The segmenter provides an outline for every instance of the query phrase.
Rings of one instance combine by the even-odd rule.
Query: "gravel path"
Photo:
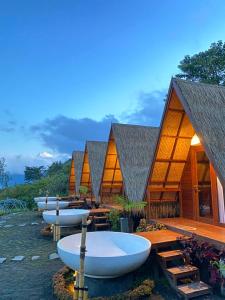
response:
[[[26,212],[18,214],[0,217],[0,257],[5,257],[6,261],[0,264],[0,299],[3,300],[45,300],[43,299],[51,300],[55,299],[52,293],[52,275],[64,265],[59,259],[49,260],[49,255],[56,252],[56,243],[52,241],[52,239],[41,236],[40,229],[45,225],[41,223],[42,219],[37,212]],[[16,256],[24,256],[25,258],[21,261],[11,261],[11,259]],[[32,256],[41,256],[32,262]],[[30,225],[35,222],[39,224]],[[6,225],[15,225],[13,226],[8,226]]]

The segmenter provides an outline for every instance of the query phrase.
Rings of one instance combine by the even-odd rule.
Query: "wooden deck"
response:
[[[152,245],[151,249],[156,249],[169,246],[169,245],[176,244],[177,242],[177,238],[181,236],[181,234],[170,230],[157,230],[159,231],[140,232],[134,233],[140,236],[144,237],[150,241]]]
[[[224,248],[225,246],[225,228],[220,226],[213,225],[184,218],[164,218],[160,219],[152,220],[154,222],[158,222],[166,225],[168,229],[178,233],[190,236],[194,233],[199,239],[206,241],[213,244],[217,247],[220,248]]]

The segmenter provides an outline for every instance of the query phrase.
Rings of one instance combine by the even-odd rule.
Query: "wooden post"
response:
[[[83,298],[83,300],[88,300],[88,287],[84,287]]]
[[[87,216],[84,216],[82,219],[82,231],[81,238],[80,255],[80,262],[79,279],[79,295],[78,300],[83,300],[84,298],[84,294],[87,300],[87,293],[88,292],[84,293],[84,265],[86,248],[86,241],[87,223]]]
[[[74,278],[75,276],[74,280],[75,278],[74,283],[74,291],[73,300],[78,300],[79,286],[79,272],[77,271],[75,271]]]
[[[58,241],[60,238],[61,233],[60,231],[59,216],[59,200],[57,195],[56,212],[56,222],[54,226],[53,227],[53,239],[54,241]]]
[[[48,190],[46,193],[45,205],[45,209],[48,210],[47,203],[48,205]]]

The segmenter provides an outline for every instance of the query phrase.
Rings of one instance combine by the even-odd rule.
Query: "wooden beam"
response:
[[[184,160],[172,159],[157,159],[156,162],[164,162],[168,163],[166,162],[173,163],[186,163],[187,161],[188,160]]]
[[[185,136],[180,136],[176,135],[172,136],[174,135],[162,134],[161,137],[165,137],[179,139],[179,138],[184,139],[186,139],[191,140],[192,138],[193,137]]]
[[[169,106],[168,111],[178,112],[180,113],[184,113],[186,112],[182,109],[180,109],[170,108]]]
[[[161,187],[157,188],[151,187],[148,189],[150,192],[178,192],[182,190],[179,188],[166,188],[168,187],[164,188],[166,187],[162,188],[164,187],[160,188]]]
[[[179,136],[182,126],[185,115],[185,111],[183,109],[181,119],[179,125],[177,133],[177,136]],[[168,177],[171,165],[171,162],[169,162],[169,163],[165,177],[164,182],[164,187],[165,187]],[[172,161],[176,148],[176,144],[177,146],[178,139],[176,139],[171,153],[170,158]],[[163,196],[163,193],[161,193],[160,198],[161,200]]]
[[[173,185],[178,184],[181,182],[179,181],[167,181],[166,184],[170,184],[172,185],[175,184]],[[165,182],[163,181],[150,181],[150,184],[154,184],[152,185],[157,184],[162,184]]]

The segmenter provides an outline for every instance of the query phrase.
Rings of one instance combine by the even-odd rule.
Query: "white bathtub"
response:
[[[34,200],[36,203],[45,201],[46,199],[46,197],[34,197]],[[56,201],[57,197],[48,197],[48,201]]]
[[[85,260],[85,275],[89,277],[100,278],[109,278],[118,277],[135,270],[141,266],[145,262],[149,255],[151,247],[151,243],[147,239],[133,234],[117,232],[100,231],[98,232],[87,232],[86,246],[87,250]],[[62,261],[69,267],[74,270],[79,269],[80,251],[80,246],[81,234],[74,234],[66,237],[60,240],[57,245],[59,255]]]
[[[44,202],[38,202],[37,204],[39,209],[54,210],[56,209],[57,205],[57,201],[51,201],[47,203],[47,207],[46,208],[46,203]],[[67,201],[59,201],[58,204],[59,204],[59,208],[61,209],[65,208],[69,206],[69,202]]]
[[[62,226],[70,226],[77,225],[82,222],[82,217],[86,215],[87,217],[89,214],[89,210],[81,209],[61,209],[63,210],[59,210],[59,224]],[[48,211],[44,211],[42,215],[46,223],[51,224],[55,224],[56,222],[56,210],[52,210]]]

